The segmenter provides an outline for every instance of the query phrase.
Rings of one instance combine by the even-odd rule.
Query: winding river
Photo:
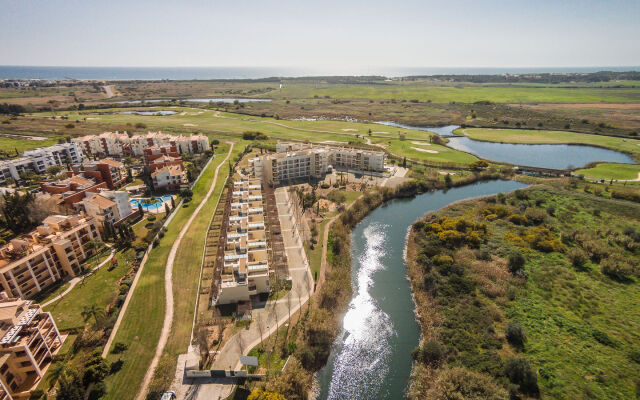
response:
[[[328,363],[317,375],[319,386],[319,399],[343,400],[352,399],[402,399],[408,384],[412,363],[410,353],[419,343],[419,328],[416,321],[404,257],[404,251],[409,226],[426,213],[446,206],[453,202],[474,197],[512,191],[527,186],[515,181],[490,181],[453,189],[422,194],[411,199],[396,199],[376,209],[354,228],[352,235],[351,256],[352,262],[351,281],[353,289],[353,297],[343,320],[342,329],[332,347]]]

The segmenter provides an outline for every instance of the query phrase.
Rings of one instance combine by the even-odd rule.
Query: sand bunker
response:
[[[178,115],[183,116],[187,114],[187,112],[182,111],[184,112],[182,112]]]
[[[417,145],[425,146],[429,146],[432,144],[430,143],[417,141],[413,141],[410,143]]]
[[[455,173],[447,171],[438,171],[439,174],[444,175],[455,175]]]
[[[373,132],[371,133],[378,134],[389,134],[389,132],[383,131],[375,131],[377,132]]]
[[[422,152],[435,154],[439,153],[438,151],[426,149],[414,147],[411,148],[414,149],[414,150]]]
[[[96,117],[87,117],[86,120],[99,120],[102,118]]]
[[[353,129],[349,128],[347,129],[342,129],[342,131],[349,132],[357,132],[357,129]]]
[[[188,127],[193,127],[197,126],[197,125],[189,123],[185,123],[184,125],[183,123],[183,126]]]

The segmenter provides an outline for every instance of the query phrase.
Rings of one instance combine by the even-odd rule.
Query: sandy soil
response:
[[[435,154],[439,153],[438,151],[426,149],[414,147],[411,148],[413,149],[422,152]]]

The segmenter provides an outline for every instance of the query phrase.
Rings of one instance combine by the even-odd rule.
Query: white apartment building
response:
[[[44,173],[46,169],[52,166],[65,166],[68,158],[71,163],[80,162],[84,159],[84,155],[80,146],[74,142],[69,143],[64,143],[46,147],[32,149],[23,152],[23,156],[18,158],[4,161],[0,161],[0,184],[5,183],[7,179],[11,178],[17,181],[23,172],[31,171],[40,174]]]
[[[322,179],[331,167],[336,167],[362,171],[384,171],[386,156],[383,151],[373,151],[347,147],[318,146],[300,143],[284,143],[276,143],[276,153],[264,155],[249,160],[249,166],[252,173],[257,179],[262,179],[273,186],[281,185],[309,178]]]
[[[145,149],[156,146],[157,147],[168,145],[174,146],[181,153],[191,154],[204,152],[210,148],[208,137],[200,134],[187,136],[176,136],[163,133],[159,131],[136,135],[129,137],[126,132],[117,132],[106,132],[99,135],[89,135],[72,139],[72,141],[79,144],[87,154],[103,154],[120,157],[127,156],[142,156]]]
[[[151,173],[154,189],[173,190],[177,190],[181,189],[181,186],[188,184],[188,180],[186,172],[180,165],[169,165],[156,170]]]
[[[84,209],[88,215],[96,217],[102,221],[106,221],[113,224],[130,215],[133,211],[129,199],[129,194],[125,191],[118,191],[99,189],[99,193],[87,192],[86,197],[81,201]]]
[[[216,282],[216,290],[212,291],[212,306],[250,300],[250,296],[270,292],[268,252],[261,186],[259,179],[235,181],[230,201],[231,210],[228,219],[228,226],[224,240],[224,257],[223,264],[217,267],[221,269],[220,282]]]

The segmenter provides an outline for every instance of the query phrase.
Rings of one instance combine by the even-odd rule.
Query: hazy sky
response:
[[[640,0],[521,0],[375,1],[294,0],[278,1],[228,0],[224,1],[46,0],[0,0],[0,65],[111,66],[274,66],[334,68],[368,68],[398,66],[415,67],[452,67],[619,66],[640,65]]]

